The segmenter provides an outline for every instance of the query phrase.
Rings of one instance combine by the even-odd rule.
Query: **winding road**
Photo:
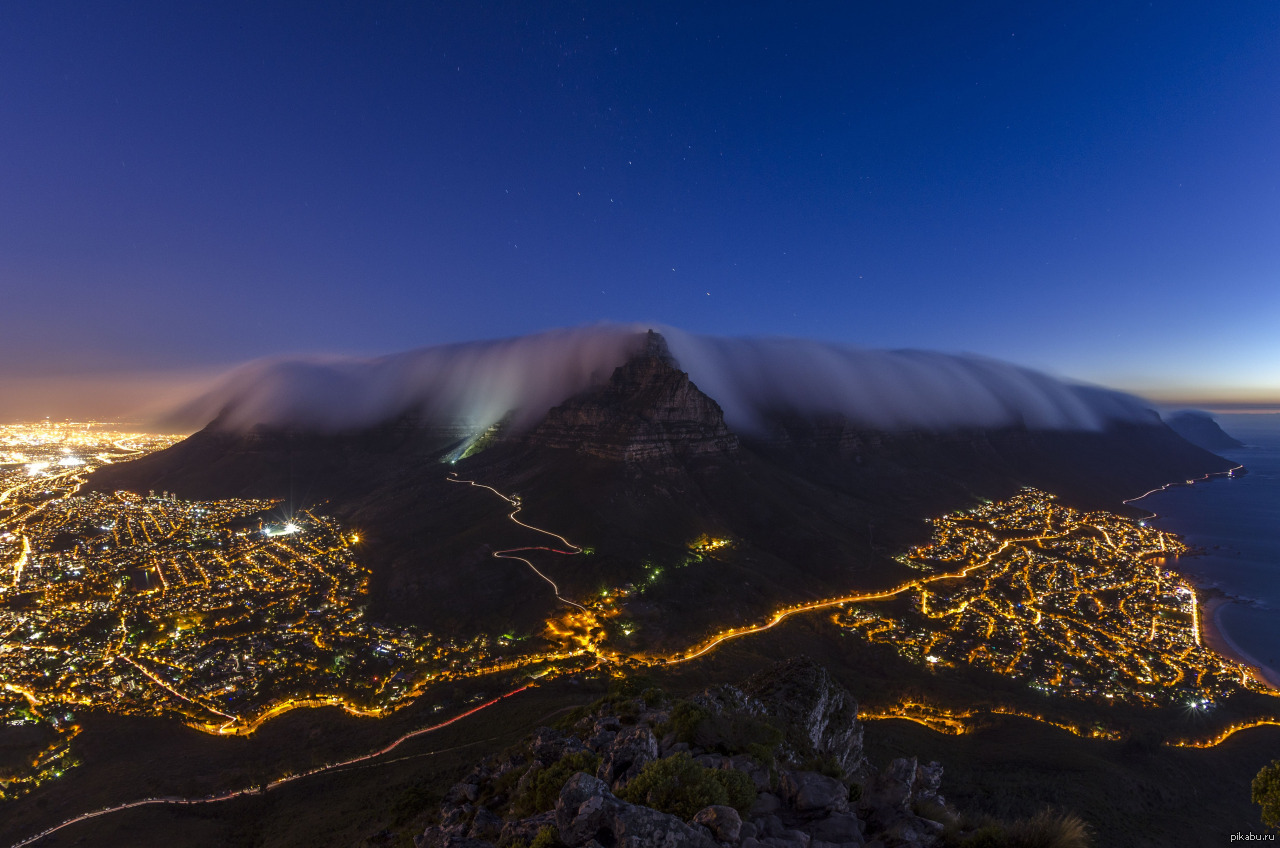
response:
[[[520,499],[505,495],[493,487],[470,480],[458,479],[456,472],[451,472],[446,481],[454,483],[464,483],[474,487],[486,489],[492,492],[515,508],[507,517],[517,525],[555,538],[572,550],[564,550],[543,546],[530,546],[500,550],[493,553],[494,558],[517,560],[524,563],[539,577],[548,583],[552,588],[556,598],[566,604],[587,612],[585,607],[560,595],[557,584],[535,566],[530,560],[514,554],[526,551],[540,550],[565,555],[577,555],[582,553],[582,548],[570,542],[563,537],[550,531],[527,524],[516,517],[523,508]]]

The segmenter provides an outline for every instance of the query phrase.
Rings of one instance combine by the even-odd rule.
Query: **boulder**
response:
[[[942,804],[942,799],[937,791],[943,770],[936,762],[921,767],[915,758],[900,758],[892,761],[881,774],[867,782],[859,807],[876,830],[879,837],[895,848],[934,845],[945,825],[916,815],[913,808],[916,802],[927,801]]]
[[[580,771],[567,781],[557,802],[556,821],[561,841],[572,848],[583,848],[593,841],[616,848],[715,848],[716,844],[705,829],[691,826],[673,816],[622,801],[613,796],[604,782]]]
[[[780,787],[782,796],[791,808],[801,813],[834,812],[843,812],[848,810],[849,789],[842,781],[814,772],[803,772],[786,772],[782,777]]]
[[[483,806],[477,810],[467,835],[471,838],[496,842],[502,834],[504,824],[504,820]]]
[[[546,727],[540,727],[534,733],[531,743],[531,750],[534,758],[544,766],[548,766],[570,754],[581,751],[587,748],[579,738],[565,734],[557,730]]]
[[[895,810],[906,812],[909,808],[917,769],[917,758],[900,758],[892,761],[881,774],[866,782],[860,804],[865,809],[878,811],[882,815]]]
[[[926,801],[944,805],[945,801],[939,792],[943,771],[943,767],[934,760],[926,765],[917,765],[914,779],[912,783],[912,801]]]
[[[853,813],[839,812],[814,822],[807,827],[816,844],[819,840],[825,843],[862,845],[863,839],[863,832],[865,825]]]
[[[460,835],[465,832],[469,820],[474,809],[471,804],[463,804],[450,808],[442,808],[442,813],[440,825],[441,829],[447,832]]]
[[[690,822],[706,827],[716,841],[734,843],[740,841],[743,822],[740,815],[736,809],[723,805],[711,805],[697,812]]]
[[[785,829],[781,819],[776,815],[766,815],[757,818],[753,821],[758,832],[757,838],[771,837],[780,835]]]
[[[479,786],[474,783],[468,782],[462,782],[454,784],[446,794],[445,801],[453,804],[474,803],[477,799],[479,795]]]
[[[556,816],[553,810],[522,819],[506,822],[503,826],[498,842],[503,845],[518,841],[522,841],[527,844],[532,842],[539,832],[546,826],[556,828]]]
[[[651,729],[644,725],[637,725],[620,732],[607,749],[596,775],[600,779],[608,784],[614,791],[618,791],[637,775],[644,766],[658,758],[658,743]]]
[[[755,802],[749,810],[748,815],[753,819],[774,814],[783,808],[782,801],[774,794],[767,792],[760,792]]]
[[[586,744],[589,749],[597,753],[602,753],[608,749],[613,743],[617,736],[617,732],[609,730],[598,733],[586,740]]]

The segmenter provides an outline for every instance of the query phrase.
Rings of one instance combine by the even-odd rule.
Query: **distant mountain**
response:
[[[1244,443],[1237,440],[1226,433],[1209,413],[1196,410],[1187,410],[1174,413],[1164,420],[1169,428],[1189,442],[1210,451],[1225,450],[1244,447]]]
[[[372,600],[375,614],[445,632],[539,627],[559,604],[545,583],[518,562],[492,558],[493,550],[532,544],[530,532],[507,520],[508,506],[489,491],[449,482],[449,471],[521,497],[524,520],[596,550],[591,557],[544,556],[537,563],[567,598],[585,598],[611,586],[639,585],[625,611],[648,643],[680,643],[715,626],[757,618],[780,604],[900,583],[912,574],[892,556],[927,537],[925,518],[1034,485],[1080,507],[1120,509],[1122,499],[1165,483],[1231,467],[1230,463],[1188,442],[1156,418],[1112,420],[1104,429],[1053,430],[1017,424],[985,428],[875,430],[838,412],[819,415],[783,408],[762,411],[762,426],[747,433],[730,430],[719,405],[682,372],[660,335],[648,332],[631,345],[632,354],[607,377],[555,406],[529,429],[501,422],[477,438],[449,421],[403,415],[378,426],[331,433],[262,425],[242,432],[219,420],[166,451],[97,471],[90,483],[95,489],[167,490],[186,498],[273,497],[294,508],[318,505],[360,531],[365,562],[373,569]],[[690,545],[704,535],[732,542],[700,565]]]

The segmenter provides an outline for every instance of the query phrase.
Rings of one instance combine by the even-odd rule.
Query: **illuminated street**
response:
[[[205,732],[228,735],[253,733],[263,722],[296,708],[337,706],[354,715],[379,716],[416,699],[432,682],[556,663],[575,668],[586,655],[596,617],[576,602],[565,639],[514,646],[482,634],[438,636],[410,627],[389,627],[366,618],[369,571],[357,562],[358,535],[339,528],[331,519],[307,510],[284,516],[275,502],[247,500],[192,502],[161,493],[78,494],[87,471],[118,458],[130,458],[171,445],[178,437],[134,437],[93,428],[5,427],[4,512],[0,535],[0,703],[8,724],[39,726],[53,741],[31,755],[25,768],[0,776],[0,800],[21,795],[79,763],[70,742],[80,731],[76,711],[99,708],[126,715],[173,716]]]
[[[612,587],[591,598],[570,599],[531,558],[535,552],[576,558],[590,552],[555,532],[521,521],[522,500],[485,484],[450,476],[448,481],[486,489],[506,502],[511,523],[554,542],[495,550],[492,556],[522,562],[564,606],[547,619],[542,637],[526,641],[475,634],[445,636],[374,622],[365,616],[370,572],[358,561],[359,535],[312,509],[284,515],[278,502],[256,500],[186,501],[165,493],[80,493],[89,470],[167,447],[179,437],[121,433],[100,425],[35,425],[0,428],[0,706],[10,725],[34,725],[45,734],[23,768],[0,776],[0,799],[19,797],[76,765],[77,712],[95,708],[126,715],[173,716],[206,733],[240,736],[293,709],[335,706],[357,716],[380,716],[415,700],[439,681],[519,670],[539,678],[624,659],[655,665],[689,662],[734,639],[768,631],[794,615],[828,610],[832,622],[928,667],[973,666],[1021,680],[1044,693],[1105,703],[1175,704],[1207,712],[1237,688],[1263,689],[1248,670],[1201,645],[1196,590],[1166,568],[1165,559],[1186,549],[1174,536],[1108,513],[1079,513],[1030,488],[1007,500],[932,520],[933,539],[897,558],[920,575],[894,588],[788,605],[758,624],[725,629],[673,656],[626,656],[607,646],[608,622],[623,614],[633,586]],[[1021,715],[1084,736],[1114,738],[1101,726],[1076,726],[1043,714],[996,706],[978,712],[906,701],[863,717],[910,720],[947,734],[965,733],[985,714]],[[399,742],[382,750],[254,787],[205,798],[151,798],[137,803],[213,803],[383,755]],[[689,562],[701,562],[734,542],[704,536],[689,542]],[[1187,746],[1213,745],[1248,727],[1277,723],[1272,717],[1230,726],[1213,738],[1175,742]],[[663,569],[646,563],[646,584],[660,579]],[[631,624],[614,622],[629,637]]]
[[[1246,667],[1221,657],[1201,644],[1196,589],[1167,568],[1165,557],[1187,550],[1175,537],[1135,521],[1103,512],[1083,513],[1061,506],[1045,493],[1026,489],[1012,499],[934,520],[934,539],[909,553],[906,562],[929,573],[984,559],[987,566],[966,576],[929,579],[903,590],[907,608],[860,603],[842,610],[834,620],[873,641],[894,645],[904,656],[932,666],[968,664],[1027,681],[1030,688],[1089,700],[1160,704],[1182,703],[1205,711],[1237,687],[1265,689]]]

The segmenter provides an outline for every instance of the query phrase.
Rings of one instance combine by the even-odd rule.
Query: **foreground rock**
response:
[[[596,844],[626,848],[676,848],[681,845],[693,848],[715,848],[716,844],[705,827],[686,824],[677,817],[645,807],[621,801],[612,795],[603,781],[579,772],[565,784],[556,806],[555,817],[560,840],[571,848]]]
[[[940,845],[945,823],[958,820],[939,793],[942,767],[898,758],[876,773],[865,762],[855,700],[821,668],[803,657],[781,663],[737,686],[718,686],[681,701],[647,691],[645,699],[606,699],[557,728],[540,728],[522,744],[477,766],[447,793],[436,823],[415,840],[417,848],[528,848],[534,844],[572,848],[925,848]]]

